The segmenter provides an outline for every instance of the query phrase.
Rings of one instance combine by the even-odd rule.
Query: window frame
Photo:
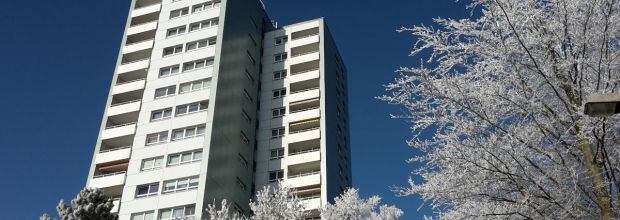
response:
[[[167,131],[161,131],[163,132],[159,132],[148,134],[146,136],[145,146],[150,146],[164,143],[168,142],[169,138],[169,132]],[[149,143],[149,138],[150,138],[155,135],[157,136],[157,141],[155,142]],[[163,139],[161,138],[164,137]]]
[[[283,148],[278,148],[276,149],[271,149],[270,152],[270,160],[276,160],[284,158],[285,154],[285,149]],[[275,155],[274,157],[274,153],[275,151]]]
[[[287,93],[287,89],[285,88],[278,88],[280,89],[276,89],[272,90],[272,99],[277,99],[285,97]],[[276,94],[277,92],[277,96]]]
[[[176,95],[176,85],[171,85],[173,86],[169,86],[155,89],[154,98],[155,99],[159,99],[169,97]],[[165,90],[165,94],[160,96],[158,96],[158,91],[162,91],[160,90]]]
[[[173,108],[171,107],[168,108],[160,109],[152,111],[151,110],[150,122],[160,121],[172,118],[173,112]],[[154,115],[158,113],[162,114],[160,115],[162,116],[158,118],[154,118]],[[166,118],[166,112],[169,111],[170,115],[169,114]]]
[[[288,74],[286,69],[282,70],[274,71],[273,74],[273,80],[279,80],[284,79],[286,78]]]
[[[273,118],[277,118],[284,117],[286,114],[286,107],[278,107],[280,108],[276,108],[272,109],[272,120]]]
[[[206,125],[204,124],[200,124],[202,125],[196,125],[187,127],[179,128],[172,130],[171,134],[170,141],[178,141],[191,138],[199,137],[204,135],[206,129]],[[178,138],[175,138],[175,133],[180,132],[178,131],[183,131],[182,137]],[[189,131],[193,131],[193,134],[189,135],[188,136]],[[198,132],[202,130],[202,134]]]
[[[278,128],[272,128],[271,131],[271,139],[273,139],[282,138],[285,134],[286,132],[285,127],[280,127]],[[277,134],[278,135],[274,135],[274,130]]]
[[[174,179],[163,181],[162,186],[162,194],[167,193],[172,193],[181,191],[185,191],[198,188],[199,184],[200,184],[199,177],[200,176],[189,176],[191,177],[186,177]],[[174,182],[174,189],[168,190],[166,188],[166,183],[170,183]],[[186,181],[185,186],[183,187],[179,187],[179,183],[182,181]],[[192,180],[195,180],[196,185],[192,186],[191,187]]]
[[[284,178],[284,171],[282,170],[277,170],[273,171],[270,171],[268,175],[268,179],[269,183],[271,183],[283,180]],[[275,178],[272,178],[272,174],[275,174]]]
[[[204,111],[207,111],[209,107],[209,102],[208,100],[204,100],[202,101],[196,102],[180,105],[175,107],[175,117],[176,117],[197,113]],[[197,106],[197,110],[193,111],[191,111],[192,107],[193,106]],[[184,112],[182,113],[178,113],[182,110],[180,109],[185,109],[183,110]]]
[[[166,167],[180,166],[181,165],[193,163],[197,162],[202,161],[203,151],[201,150],[197,150],[193,151],[190,151],[172,154],[168,155],[167,159],[166,160]],[[185,155],[190,155],[191,159],[188,161],[183,161],[183,159]],[[177,162],[173,163],[171,163],[171,159],[175,157],[179,158]],[[198,155],[200,156],[195,156]]]
[[[144,198],[153,196],[157,196],[159,193],[159,182],[156,182],[152,183],[144,184],[136,186],[135,197],[133,198]],[[145,194],[139,194],[140,190],[140,187],[147,187],[146,190],[147,190]],[[152,188],[155,187],[156,189],[156,191],[152,192]]]
[[[150,171],[159,169],[163,168],[164,156],[160,156],[156,157],[146,158],[141,161],[140,172]],[[145,168],[145,164],[148,162],[152,163],[150,168]],[[155,166],[156,162],[159,158],[161,161],[159,166],[157,167]]]
[[[288,41],[288,35],[285,35],[281,36],[275,37],[274,42],[275,44],[273,45],[278,46],[283,45],[287,43]]]
[[[282,52],[284,53],[279,53],[274,55],[274,63],[281,62],[283,62],[287,60],[288,59],[288,55],[287,52]]]
[[[159,72],[158,77],[159,78],[167,77],[179,74],[181,69],[179,64],[175,64],[177,65],[173,65],[160,68]],[[169,74],[163,74],[166,70],[168,73]],[[176,72],[173,71],[176,70]]]

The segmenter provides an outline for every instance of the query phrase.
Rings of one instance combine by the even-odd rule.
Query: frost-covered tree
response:
[[[303,220],[307,213],[304,210],[304,206],[300,199],[296,195],[295,191],[290,188],[280,183],[274,186],[266,186],[256,194],[256,198],[249,203],[251,209],[254,214],[249,219],[256,220]],[[230,211],[230,203],[229,205],[225,199],[223,199],[219,208],[215,203],[208,205],[207,212],[211,220],[241,220],[248,219],[244,217]]]
[[[620,115],[605,117],[591,117],[583,113],[586,99],[594,93],[620,93],[620,2],[616,0],[471,0],[472,17],[460,20],[436,19],[437,27],[419,26],[400,29],[418,38],[410,56],[424,59],[419,66],[401,68],[399,77],[387,87],[389,93],[380,99],[403,107],[403,113],[392,116],[410,121],[413,137],[408,144],[422,152],[409,161],[423,165],[412,173],[424,181],[410,181],[410,187],[396,189],[403,195],[419,194],[446,218],[513,219],[613,219],[619,217],[620,155]]]
[[[379,206],[381,197],[377,196],[373,196],[367,199],[362,199],[359,197],[358,190],[350,188],[346,190],[343,194],[336,198],[334,204],[328,204],[322,208],[321,213],[322,219],[331,220],[396,220],[403,214],[402,210],[394,206],[382,205]]]
[[[113,207],[113,200],[104,194],[100,189],[94,188],[85,188],[79,192],[76,198],[72,200],[70,205],[65,204],[64,200],[61,200],[57,207],[58,214],[62,220],[116,220],[118,217],[110,212]]]
[[[230,213],[230,204],[228,204],[227,200],[223,199],[221,202],[219,209],[215,203],[208,205],[206,210],[208,214],[208,218],[211,220],[244,220],[245,218],[239,216],[238,213]]]
[[[256,194],[256,198],[250,202],[250,206],[253,213],[252,220],[278,220],[282,219],[293,220],[303,220],[306,215],[305,206],[297,196],[295,191],[290,188],[279,183],[275,186],[266,186]]]
[[[52,218],[46,213],[43,214],[43,215],[39,217],[39,220],[52,220]]]

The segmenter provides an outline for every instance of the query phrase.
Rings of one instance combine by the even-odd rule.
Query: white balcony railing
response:
[[[303,150],[290,152],[289,153],[288,155],[291,156],[302,154],[313,152],[320,151],[320,147],[315,147],[315,148]]]
[[[313,175],[320,174],[320,170],[313,170],[311,171],[299,172],[299,173],[291,175],[288,176],[289,179],[302,177],[309,176]]]

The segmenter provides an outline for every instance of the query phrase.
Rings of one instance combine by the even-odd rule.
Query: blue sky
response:
[[[120,44],[130,0],[96,1],[71,0],[49,1],[6,1],[0,8],[0,48],[4,49],[0,56],[0,83],[0,150],[2,154],[0,192],[3,197],[0,206],[4,211],[2,219],[35,219],[43,212],[55,213],[55,207],[61,197],[70,200],[85,184]],[[452,0],[411,0],[389,1],[347,0],[264,0],[271,18],[284,25],[319,17],[325,17],[335,38],[349,71],[349,88],[353,173],[353,185],[360,189],[363,196],[380,195],[385,203],[397,205],[405,211],[404,219],[418,219],[424,214],[429,214],[428,205],[417,211],[422,202],[416,197],[397,197],[389,190],[389,186],[404,186],[410,171],[415,168],[404,161],[416,152],[404,143],[410,136],[407,123],[389,118],[389,112],[397,112],[397,109],[373,98],[384,93],[382,85],[390,82],[397,76],[394,72],[398,67],[416,65],[419,60],[407,56],[415,40],[411,35],[394,31],[401,26],[429,25],[435,17],[463,17],[470,14],[463,3]]]

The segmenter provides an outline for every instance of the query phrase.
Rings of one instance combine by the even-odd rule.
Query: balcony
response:
[[[128,160],[130,156],[131,152],[131,147],[133,146],[127,146],[123,147],[103,150],[102,150],[96,155],[96,159],[95,159],[97,164],[101,164],[108,163],[121,160]]]
[[[89,187],[99,188],[102,189],[109,188],[117,186],[120,186],[124,185],[126,177],[126,171],[121,171],[117,172],[111,173],[97,175],[93,177],[89,184]]]
[[[290,43],[291,48],[293,48],[306,45],[320,42],[320,37],[318,33],[317,34],[311,35],[293,40]]]
[[[300,91],[296,91],[296,93],[293,93],[287,96],[288,98],[288,102],[291,103],[298,102],[315,98],[319,98],[320,96],[320,89],[318,88],[311,88],[306,90]]]
[[[136,123],[134,123],[136,122],[118,125],[107,127],[105,129],[101,134],[101,139],[108,139],[125,136],[131,135],[135,134],[136,127]]]
[[[286,185],[294,188],[305,187],[315,185],[320,185],[321,183],[319,164],[319,162],[314,162],[316,163],[303,164],[292,166],[290,166],[286,181]],[[316,168],[310,170],[308,166]],[[302,169],[298,171],[298,169]]]
[[[107,111],[107,117],[112,116],[130,113],[139,111],[141,107],[141,99],[136,99],[138,100],[132,100],[127,102],[117,103],[109,107]]]
[[[293,56],[290,58],[289,59],[290,65],[295,65],[297,64],[320,60],[320,54],[318,50],[316,51],[311,51],[306,53],[300,54],[296,55],[298,56]]]
[[[136,52],[141,51],[149,51],[149,55],[150,53],[150,52],[153,47],[154,39],[148,39],[137,42],[127,43],[123,48],[122,52],[123,54],[127,54]]]
[[[320,100],[317,98],[313,99],[312,99],[295,102],[290,102],[289,105],[289,114],[292,114],[304,111],[307,111],[320,108]]]
[[[112,94],[115,95],[123,93],[125,93],[137,90],[141,90],[145,88],[145,85],[146,79],[142,78],[144,79],[139,79],[131,81],[124,82],[116,84],[112,89]]]
[[[145,1],[138,1],[131,15],[133,17],[137,17],[142,16],[153,13],[159,12],[161,9],[161,3],[154,1],[149,2]]]
[[[290,94],[293,94],[311,90],[316,89],[318,89],[320,86],[320,80],[317,78],[313,78],[315,79],[310,79],[298,82],[292,83],[290,83]]]
[[[289,153],[289,155],[286,159],[287,165],[294,165],[306,163],[319,161],[321,160],[320,147],[317,146],[316,148],[309,149],[292,153],[293,154]]]
[[[132,24],[127,30],[126,36],[127,35],[128,36],[137,34],[145,32],[155,31],[156,30],[158,25],[158,21],[156,20],[152,21],[138,24]]]
[[[302,111],[293,112],[291,113],[287,116],[287,120],[290,122],[295,122],[307,120],[314,118],[320,118],[321,114],[320,113],[320,109],[318,108],[315,108],[311,109],[306,109]]]
[[[143,75],[145,78],[146,74],[146,69],[148,69],[150,63],[150,59],[146,57],[146,59],[123,62],[121,64],[117,69],[117,74],[120,74],[132,72],[136,72],[140,71]]]
[[[321,78],[320,77],[319,67],[314,69],[309,69],[302,72],[295,72],[290,75],[289,79],[289,83],[291,83],[291,84],[309,80]]]
[[[294,132],[295,133],[290,133],[287,137],[287,142],[290,143],[294,143],[307,141],[315,139],[320,139],[321,137],[321,132],[319,127],[315,127],[317,128],[313,128]]]
[[[313,27],[315,28],[311,28],[304,30],[299,31],[291,33],[291,40],[296,41],[294,40],[299,40],[305,38],[318,35],[319,33],[319,27]]]
[[[300,198],[302,203],[303,204],[305,205],[305,209],[306,211],[311,210],[319,209],[321,208],[321,204],[320,193],[317,197],[317,195],[312,195],[314,196],[304,198]]]

